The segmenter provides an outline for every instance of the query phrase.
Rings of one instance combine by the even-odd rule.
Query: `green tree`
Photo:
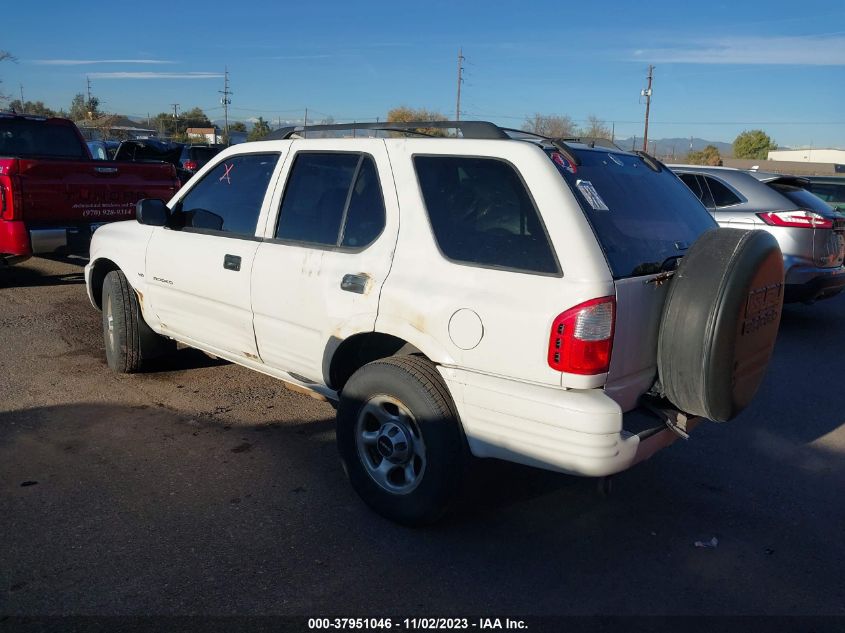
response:
[[[687,156],[686,161],[689,164],[713,166],[722,166],[722,159],[719,150],[713,145],[707,145],[703,150],[690,152]]]
[[[17,99],[10,102],[9,109],[17,113],[48,117],[53,117],[58,116],[57,112],[47,107],[43,102],[39,101],[34,102],[28,101],[23,103],[18,99]]]
[[[88,120],[99,118],[101,114],[99,107],[100,103],[98,98],[94,96],[87,101],[83,93],[77,93],[72,100],[70,108],[69,117],[75,121]]]
[[[527,117],[522,127],[523,130],[532,133],[553,138],[562,138],[577,136],[577,129],[572,119],[566,115],[544,115],[540,113],[535,113],[534,115]]]
[[[443,121],[448,120],[446,116],[439,112],[422,108],[412,108],[403,105],[392,109],[387,113],[387,122],[439,121]],[[419,128],[420,132],[428,135],[441,137],[446,136],[446,130],[437,128]]]
[[[763,130],[755,129],[757,130],[744,131],[737,136],[733,143],[733,153],[735,158],[756,159],[766,159],[768,156],[768,152],[777,149],[777,145],[772,138],[767,135]]]
[[[247,132],[247,128],[244,122],[239,121],[229,122],[229,132],[240,132],[244,133]]]
[[[270,133],[271,129],[267,121],[264,120],[263,117],[259,117],[257,123],[256,121],[247,138],[248,141],[257,141],[262,140]]]
[[[590,138],[611,139],[612,133],[611,128],[607,126],[603,120],[598,119],[598,117],[594,115],[590,115],[587,120],[587,124],[580,132],[579,136]]]

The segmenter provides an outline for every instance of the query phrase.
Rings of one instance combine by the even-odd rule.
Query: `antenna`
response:
[[[227,67],[224,68],[224,91],[217,91],[222,94],[221,101],[224,111],[224,131],[227,146],[230,145],[228,117],[228,107],[231,103],[231,99],[229,97],[233,94],[229,89],[229,76]]]

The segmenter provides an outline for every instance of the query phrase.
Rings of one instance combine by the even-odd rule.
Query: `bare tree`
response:
[[[4,50],[0,50],[0,62],[7,61],[17,61],[15,57],[9,52]],[[0,91],[0,101],[10,99],[9,95],[6,95]],[[0,80],[0,83],[2,83],[2,80]]]
[[[606,124],[606,122],[591,114],[587,119],[587,124],[581,131],[580,136],[588,138],[592,138],[611,139],[611,129]]]
[[[536,112],[533,116],[527,117],[522,127],[525,131],[553,138],[571,137],[576,135],[577,129],[572,119],[566,115],[544,115]]]

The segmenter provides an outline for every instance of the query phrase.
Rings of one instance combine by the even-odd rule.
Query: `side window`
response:
[[[414,164],[437,245],[447,258],[462,263],[506,268],[529,272],[548,273],[559,273],[558,266],[541,219],[519,175],[511,165],[501,160],[487,158],[440,156],[415,156]]]
[[[712,195],[715,207],[723,207],[741,203],[742,201],[737,195],[726,186],[716,179],[711,177],[705,177],[706,182]]]
[[[684,182],[699,199],[705,207],[712,208],[715,206],[710,192],[701,176],[695,174],[685,173],[679,174],[680,179]]]
[[[370,156],[354,153],[317,153],[306,152],[298,154],[289,175],[281,206],[275,235],[277,239],[288,240],[318,245],[362,248],[375,240],[385,226],[385,211],[383,197],[374,161]]]
[[[181,200],[178,214],[185,229],[203,229],[248,236],[254,235],[263,200],[278,158],[278,154],[248,154],[229,158],[215,167]]]

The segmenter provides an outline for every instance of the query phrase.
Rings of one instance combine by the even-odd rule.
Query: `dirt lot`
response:
[[[117,377],[105,367],[99,314],[87,302],[80,264],[34,260],[0,277],[0,614],[274,614],[383,616],[477,614],[845,614],[842,563],[845,559],[845,390],[843,386],[845,298],[786,309],[775,358],[756,404],[732,424],[704,424],[692,436],[617,479],[610,499],[597,496],[595,482],[491,462],[478,464],[469,500],[460,514],[426,530],[408,530],[388,523],[366,509],[348,486],[335,453],[331,406],[288,391],[274,380],[187,349],[147,374]],[[716,548],[695,547],[716,537]]]

